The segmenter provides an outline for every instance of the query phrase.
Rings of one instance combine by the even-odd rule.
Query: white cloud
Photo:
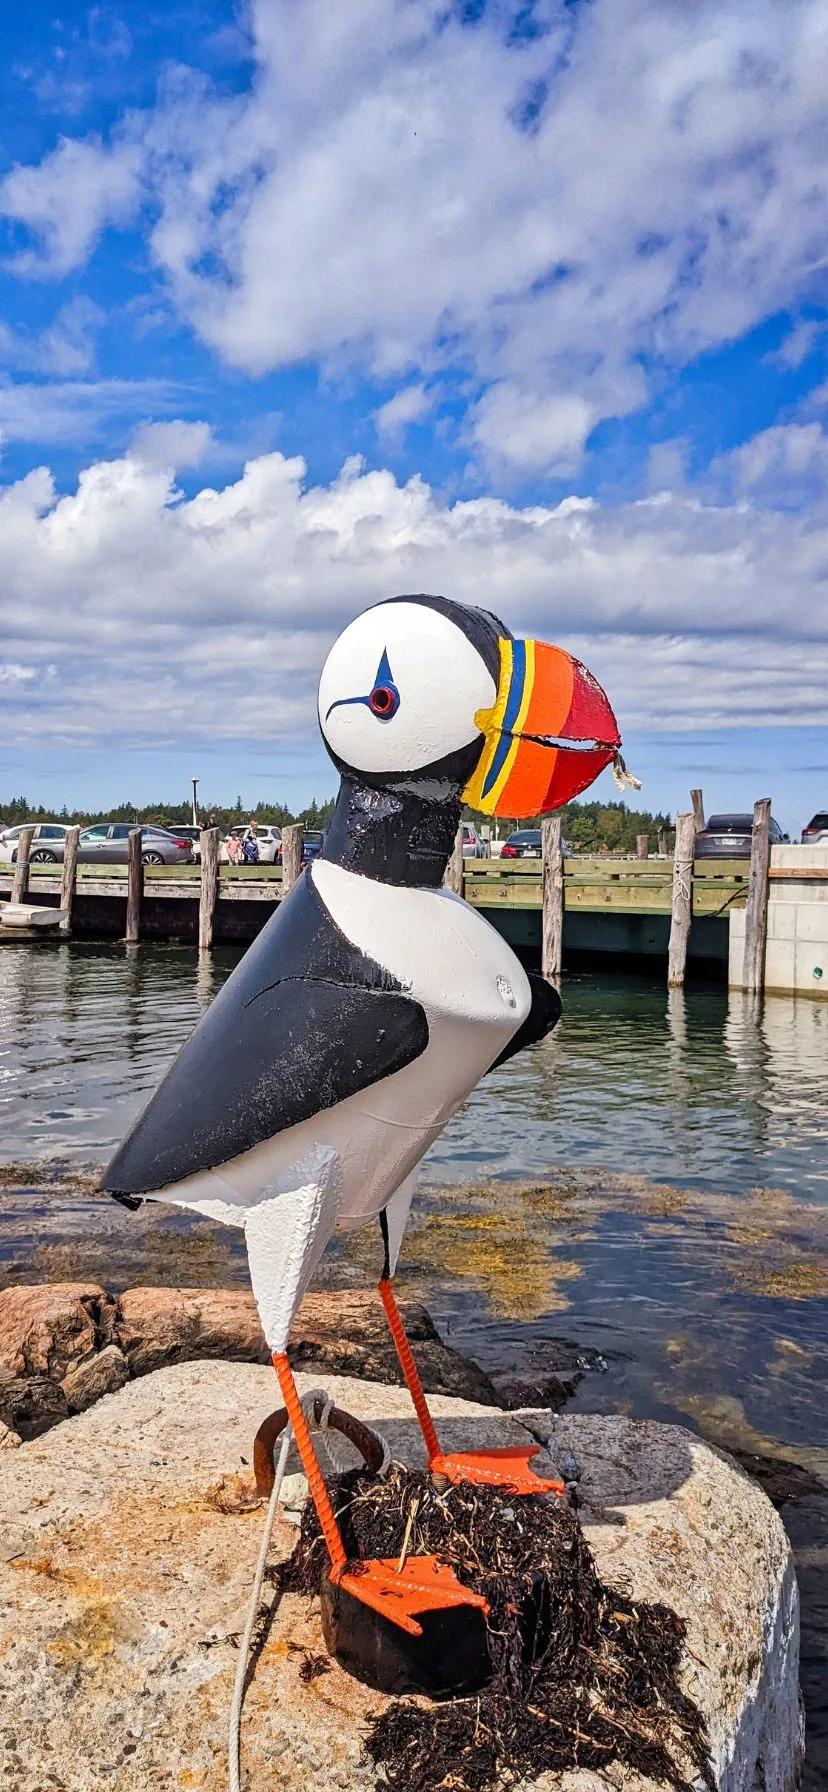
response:
[[[375,412],[374,419],[380,440],[393,442],[400,439],[408,425],[422,421],[430,414],[432,403],[423,384],[419,383],[402,388]]]
[[[274,742],[291,749],[313,739],[315,678],[332,637],[360,608],[394,592],[433,590],[495,609],[512,629],[559,641],[584,658],[611,693],[624,729],[823,723],[828,672],[828,502],[821,497],[799,515],[757,509],[746,496],[727,506],[669,494],[612,508],[574,498],[554,507],[518,507],[494,497],[447,505],[418,477],[401,486],[388,471],[369,471],[353,460],[329,486],[308,486],[303,462],[273,453],[251,460],[238,480],[183,500],[175,485],[167,451],[165,466],[140,453],[87,466],[73,492],[59,496],[44,468],[0,492],[1,629],[9,664],[38,671],[17,697],[9,684],[6,731],[18,744],[58,742],[156,747],[200,739]]]
[[[174,409],[181,402],[178,389],[161,380],[134,381],[114,380],[57,380],[46,383],[0,383],[0,437],[19,442],[65,444],[78,448],[100,441],[113,422],[132,417],[142,409],[156,414]]]
[[[710,482],[719,480],[724,490],[740,495],[749,494],[753,501],[777,509],[789,506],[798,508],[825,494],[828,489],[828,437],[817,422],[776,426],[766,429],[744,444],[713,462],[709,470]]]
[[[588,436],[601,414],[599,406],[575,392],[546,395],[522,388],[513,381],[500,381],[492,386],[476,407],[472,422],[472,437],[490,464],[514,468],[517,473],[527,473],[542,466],[551,475],[564,479],[578,470]]]
[[[181,312],[228,363],[252,374],[310,360],[400,379],[402,407],[444,368],[470,377],[479,401],[470,421],[475,452],[491,465],[561,472],[575,465],[594,421],[634,410],[647,396],[643,366],[662,359],[674,365],[743,333],[776,309],[825,296],[824,222],[828,176],[828,36],[824,0],[697,0],[693,6],[654,0],[538,1],[535,36],[509,38],[514,8],[492,4],[466,29],[442,0],[357,0],[336,8],[327,0],[253,0],[249,18],[257,77],[248,92],[225,97],[181,68],[166,78],[155,110],[123,118],[110,145],[67,141],[37,169],[16,169],[4,185],[5,206],[37,235],[51,271],[79,264],[107,222],[124,222],[145,184],[151,252]],[[17,270],[41,266],[29,253]]]
[[[104,314],[100,307],[86,297],[78,296],[60,309],[49,326],[35,336],[25,334],[0,323],[0,360],[8,369],[72,378],[88,373],[93,363],[95,351],[95,337],[104,320]]]
[[[797,369],[817,345],[824,332],[825,325],[813,319],[805,319],[798,322],[782,342],[778,350],[768,356],[769,361],[786,369]]]
[[[105,226],[123,226],[132,219],[138,204],[142,151],[138,145],[125,140],[110,148],[95,137],[80,140],[63,138],[58,147],[37,166],[16,165],[0,184],[0,214],[24,224],[40,246],[21,249],[7,264],[13,273],[31,278],[61,278],[85,262]]]
[[[149,467],[181,471],[198,467],[208,458],[213,444],[213,435],[210,425],[205,422],[192,422],[175,420],[164,423],[144,423],[135,430],[130,440],[129,453]]]

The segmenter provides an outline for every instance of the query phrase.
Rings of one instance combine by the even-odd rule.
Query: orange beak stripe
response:
[[[613,757],[621,741],[616,722],[605,693],[580,662],[558,647],[530,640],[501,640],[501,670],[497,699],[490,710],[479,712],[475,719],[486,740],[478,765],[463,793],[463,801],[484,813],[495,815],[526,816],[551,812],[588,787]]]

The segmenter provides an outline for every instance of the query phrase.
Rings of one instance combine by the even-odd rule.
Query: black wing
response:
[[[206,1012],[107,1169],[100,1186],[132,1207],[136,1197],[226,1162],[258,1144],[401,1069],[426,1050],[429,1028],[422,1006],[404,994],[398,980],[352,945],[335,925],[307,870],[293,887]]]
[[[537,1042],[553,1030],[562,1013],[562,1002],[557,989],[543,978],[531,972],[527,972],[531,993],[531,1005],[529,1013],[521,1026],[489,1068],[494,1069],[526,1047]]]

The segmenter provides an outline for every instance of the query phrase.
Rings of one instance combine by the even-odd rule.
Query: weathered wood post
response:
[[[144,871],[142,856],[142,831],[139,826],[130,830],[128,842],[128,884],[125,941],[131,944],[138,943],[140,937],[141,911],[143,895]]]
[[[696,832],[702,831],[705,826],[705,819],[703,797],[703,792],[699,789],[695,789],[690,791],[695,828]]]
[[[71,933],[72,917],[76,885],[79,833],[81,829],[76,825],[68,828],[65,838],[60,900],[60,909],[65,912],[66,918],[61,924],[61,931],[67,935]]]
[[[649,855],[649,836],[646,834],[641,834],[636,837],[636,855],[638,860],[647,860]]]
[[[464,862],[463,847],[463,829],[462,824],[458,827],[455,837],[454,845],[444,875],[443,886],[459,896],[463,895]]]
[[[304,830],[300,824],[293,824],[282,828],[282,895],[286,894],[301,873],[303,856]]]
[[[659,857],[668,857],[668,846],[667,831],[663,826],[658,829],[658,841],[657,848]]]
[[[29,856],[34,830],[33,825],[22,829],[18,837],[16,857],[10,901],[14,904],[24,903],[28,893],[29,881]]]
[[[749,878],[746,908],[743,971],[743,988],[749,994],[758,994],[764,990],[770,851],[769,827],[771,799],[760,799],[754,805]]]
[[[199,953],[209,952],[213,943],[215,915],[219,888],[219,865],[220,833],[217,827],[200,831],[201,866],[199,917]]]
[[[546,980],[557,984],[561,974],[564,908],[564,866],[561,835],[561,818],[558,813],[543,820],[541,830],[542,864],[542,940],[541,963],[542,974]]]
[[[692,887],[696,832],[695,816],[691,811],[676,816],[676,838],[673,873],[671,925],[668,956],[668,988],[680,988],[684,981],[692,912]]]

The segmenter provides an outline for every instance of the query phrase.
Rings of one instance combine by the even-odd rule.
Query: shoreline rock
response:
[[[17,1436],[29,1441],[133,1379],[178,1362],[210,1359],[265,1364],[270,1360],[251,1291],[234,1289],[136,1287],[115,1298],[95,1283],[25,1284],[0,1291],[0,1423]],[[292,1327],[289,1354],[294,1368],[313,1367],[319,1374],[344,1373],[380,1382],[398,1383],[400,1372],[394,1346],[375,1290],[310,1293],[301,1304]],[[400,1303],[426,1392],[456,1395],[494,1406],[503,1404],[490,1379],[477,1365],[442,1342],[425,1307],[403,1295]]]
[[[226,1733],[237,1651],[261,1536],[264,1508],[252,1498],[251,1443],[259,1423],[278,1401],[272,1372],[261,1366],[214,1361],[181,1363],[140,1379],[44,1436],[0,1457],[0,1764],[9,1792],[36,1792],[50,1775],[67,1792],[161,1792],[173,1787],[225,1792]],[[625,1582],[634,1598],[665,1600],[689,1625],[682,1679],[708,1720],[718,1792],[795,1792],[801,1755],[796,1584],[785,1529],[762,1492],[730,1459],[679,1427],[610,1417],[526,1412],[515,1415],[446,1396],[430,1401],[444,1448],[460,1449],[544,1439],[579,1459],[582,1524],[604,1580]],[[279,1785],[281,1792],[368,1792],[374,1778],[361,1746],[365,1718],[385,1702],[333,1666],[306,1685],[300,1669],[323,1649],[317,1604],[290,1595],[277,1603],[270,1588],[244,1707],[241,1757],[251,1787]],[[383,1432],[396,1459],[421,1463],[422,1441],[404,1388],[327,1376],[330,1396]],[[536,1792],[645,1792],[645,1782],[615,1766],[606,1777],[582,1769],[536,1782]],[[290,1551],[296,1530],[277,1519],[271,1561]],[[316,1378],[299,1373],[300,1392]]]

